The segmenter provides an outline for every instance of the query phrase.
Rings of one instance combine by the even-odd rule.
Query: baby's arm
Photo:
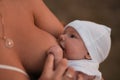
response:
[[[63,26],[59,20],[57,18],[48,8],[44,3],[43,0],[34,0],[34,6],[35,6],[33,10],[34,10],[34,15],[35,23],[39,28],[44,30],[50,33],[56,37],[60,36],[58,35],[61,34],[63,30]]]

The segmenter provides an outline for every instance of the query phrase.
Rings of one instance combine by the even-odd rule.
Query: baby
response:
[[[82,73],[84,76],[84,80],[99,80],[103,79],[100,77],[102,76],[100,71],[99,70],[99,64],[104,61],[107,57],[109,53],[111,45],[111,40],[110,36],[111,32],[111,29],[104,25],[103,25],[88,21],[74,20],[76,21],[70,22],[67,26],[66,24],[64,32],[61,36],[60,34],[59,42],[63,50],[63,57],[68,59],[68,65],[73,67],[76,71]],[[54,55],[59,55],[56,53],[59,53],[59,49],[58,52],[55,52],[54,49],[56,47],[54,47],[49,51],[53,52]],[[61,56],[57,56],[56,59],[60,57]]]

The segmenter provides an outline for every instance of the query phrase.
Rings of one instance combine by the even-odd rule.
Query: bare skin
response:
[[[4,44],[4,40],[0,39],[0,64],[3,64],[13,66],[21,69],[29,73],[37,73],[42,71],[44,63],[46,55],[46,52],[51,46],[56,45],[58,44],[55,38],[56,37],[62,32],[63,28],[63,27],[59,21],[57,19],[49,10],[41,0],[11,0],[13,1],[5,0],[1,0],[0,3],[0,13],[4,19],[4,23],[5,33],[7,37],[11,38],[14,42],[14,47],[9,49],[10,48],[6,48]],[[10,80],[8,79],[17,80],[28,80],[28,77],[18,72],[16,72],[8,70],[4,70],[0,69],[0,79],[3,80]],[[64,68],[66,69],[65,65]],[[1,22],[1,18],[0,20]],[[0,35],[1,37],[1,33]]]
[[[56,41],[55,37],[57,38],[62,31],[63,31],[63,27],[61,23],[59,21],[51,12],[46,6],[43,2],[42,0],[0,0],[0,13],[4,19],[4,21],[5,35],[10,38],[14,41],[14,47],[12,48],[6,48],[4,42],[4,40],[0,39],[0,64],[3,64],[13,66],[21,69],[27,72],[28,73],[35,73],[43,72],[39,80],[52,80],[57,78],[55,77],[58,76],[61,78],[58,80],[71,80],[64,75],[63,75],[65,71],[73,74],[74,72],[75,71],[70,68],[67,68],[67,62],[65,59],[61,59],[59,62],[59,64],[56,69],[52,71],[52,68],[48,68],[51,69],[51,70],[47,72],[49,74],[45,74],[44,71],[45,71],[49,70],[45,67],[48,65],[53,66],[53,61],[54,57],[48,57],[46,61],[46,66],[45,64],[44,69],[43,71],[43,66],[46,58],[46,52],[50,47],[54,45],[58,45],[57,41]],[[0,80],[29,80],[29,78],[22,74],[18,72],[7,70],[0,69]],[[56,74],[56,75],[57,76],[52,75],[46,79],[46,76],[51,73]],[[1,17],[0,19],[0,30],[1,28]],[[0,36],[1,38],[2,34],[0,31]],[[58,74],[56,73],[60,72],[63,74]],[[59,72],[58,69],[61,69]],[[49,61],[50,58],[50,63]]]

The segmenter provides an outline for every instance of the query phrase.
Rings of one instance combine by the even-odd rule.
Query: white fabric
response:
[[[73,21],[67,25],[65,26],[65,30],[67,27],[71,27],[73,28],[78,32],[82,39],[90,55],[92,60],[91,61],[87,60],[79,61],[81,60],[77,61],[73,60],[69,61],[69,65],[74,67],[76,69],[74,70],[82,71],[82,72],[87,74],[90,75],[95,75],[96,77],[96,79],[94,80],[101,80],[101,74],[98,69],[99,69],[99,64],[106,59],[109,53],[111,45],[111,37],[110,39],[111,30],[110,28],[104,25],[98,24],[93,22],[87,21],[76,20],[74,21]]]
[[[0,64],[0,69],[3,69],[15,71],[23,74],[29,77],[27,73],[26,72],[19,68],[7,65]]]
[[[108,27],[107,26],[98,24],[93,22],[88,21],[84,21],[76,20],[68,24],[65,28],[67,28],[69,26],[73,28],[78,32],[82,39],[85,44],[86,47],[93,61],[94,60],[96,62],[100,63],[105,60],[108,55],[110,50],[111,44],[110,33],[111,35],[111,29]]]
[[[101,73],[98,69],[99,65],[98,63],[94,62],[91,60],[69,60],[68,63],[68,65],[72,67],[77,71],[79,71],[90,76],[95,76],[95,79],[93,80],[101,80],[102,76],[101,78]]]

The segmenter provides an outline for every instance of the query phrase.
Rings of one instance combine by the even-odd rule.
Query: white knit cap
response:
[[[104,25],[98,24],[93,22],[87,21],[76,20],[69,23],[69,24],[65,26],[65,30],[67,27],[71,27],[73,28],[78,32],[82,39],[93,61],[94,61],[98,63],[100,63],[105,60],[109,53],[111,45],[111,37],[110,39],[111,30],[110,28]]]

